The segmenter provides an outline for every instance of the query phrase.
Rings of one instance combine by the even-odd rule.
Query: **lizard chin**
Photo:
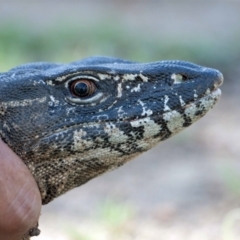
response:
[[[203,97],[191,103],[184,106],[184,111],[185,115],[189,117],[190,121],[191,120],[189,125],[190,125],[204,116],[207,112],[213,108],[220,98],[221,96],[221,90],[218,88],[217,88],[212,91],[208,91]]]
[[[212,97],[214,97],[218,99],[220,98],[221,94],[221,90],[218,88],[214,90],[208,95],[212,95]]]
[[[205,107],[205,113],[206,113],[211,109],[212,109],[215,104],[217,103],[221,96],[221,90],[218,88],[214,89],[213,91],[207,92],[208,93],[201,98],[196,101],[195,102],[196,105],[201,104],[203,104]],[[209,101],[208,103],[206,102]]]

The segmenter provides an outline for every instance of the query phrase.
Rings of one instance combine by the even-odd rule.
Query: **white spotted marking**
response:
[[[122,91],[123,91],[122,87],[122,83],[120,82],[117,87],[118,95],[117,93],[117,98],[123,97],[122,96]]]
[[[208,88],[205,93],[206,94],[210,94],[211,92],[209,88]]]
[[[156,138],[156,134],[159,134],[162,129],[162,126],[156,123],[148,117],[145,118],[132,121],[130,123],[132,127],[137,127],[144,126],[144,134],[142,139],[136,141],[136,142],[141,149],[145,151],[146,151],[155,146],[161,140],[161,136],[157,137]]]
[[[175,110],[168,112],[163,114],[163,119],[167,122],[167,126],[170,131],[174,134],[179,132],[179,131],[183,129],[183,125],[185,121],[181,113],[180,113]]]
[[[57,100],[53,97],[55,96],[50,95],[50,98],[52,102],[56,105],[60,104],[59,103],[59,100]]]
[[[66,108],[67,115],[71,114],[75,112],[75,107],[68,107],[70,108]]]
[[[45,82],[47,83],[46,84],[50,86],[55,86],[54,81],[53,80],[49,80]]]
[[[186,105],[187,104],[183,101],[182,96],[179,96],[180,103],[182,107]]]
[[[67,76],[63,76],[61,77],[57,77],[55,81],[61,82],[65,80]]]
[[[198,98],[198,93],[197,95],[195,88],[194,91],[194,100],[197,100]]]
[[[118,114],[118,119],[124,119],[124,116],[126,116],[126,114],[124,110],[122,110],[122,106],[120,106],[117,112]]]
[[[5,107],[21,107],[30,106],[36,103],[37,101],[37,103],[41,103],[46,102],[46,95],[45,97],[32,99],[27,99],[18,101],[14,101],[2,102],[1,105]]]
[[[170,108],[167,104],[169,100],[169,98],[166,94],[164,97],[164,110],[165,112],[170,111],[172,110]]]
[[[101,80],[105,80],[110,78],[111,77],[107,74],[98,74],[99,79]]]
[[[123,143],[125,143],[127,141],[128,137],[125,133],[118,128],[114,124],[110,122],[111,123],[107,123],[104,129],[105,131],[109,136],[109,141],[114,144]]]
[[[93,143],[94,145],[93,141],[88,141],[84,139],[83,139],[87,134],[87,132],[82,130],[82,129],[78,130],[77,130],[73,132],[73,143],[74,143],[71,148],[72,148],[73,151],[83,151],[88,148],[92,147]]]
[[[123,109],[122,111],[122,107],[124,106],[120,106],[117,112],[119,114],[124,114],[125,113]]]
[[[138,75],[136,74],[124,74],[123,76],[123,80],[126,81],[131,81],[135,80]]]
[[[140,92],[141,90],[141,84],[138,84],[136,88],[135,86],[132,90],[131,88],[131,92]]]
[[[187,106],[184,112],[185,112],[185,115],[189,117],[192,121],[193,122],[197,121],[199,119],[209,111],[216,103],[220,97],[221,93],[221,91],[222,90],[218,89],[217,90],[204,97],[197,101],[200,104],[192,103],[188,105]],[[196,115],[197,112],[201,112],[201,114],[198,114]]]
[[[114,79],[115,81],[119,81],[120,78],[119,75],[115,76]]]
[[[68,75],[61,76],[56,78],[55,81],[60,82],[61,82],[68,78],[72,76],[72,74],[66,74]],[[76,72],[78,71],[74,72],[74,75],[76,75],[80,73],[83,73],[81,72]]]
[[[34,81],[32,82],[33,86],[36,86],[40,84],[46,85],[46,82],[42,81],[44,80],[40,80],[38,81]]]
[[[143,82],[148,82],[148,77],[144,76],[141,72],[140,74],[124,74],[123,77],[123,81],[133,81],[138,77],[140,77],[141,78]]]
[[[141,114],[141,116],[148,116],[152,115],[153,111],[152,113],[152,110],[146,108],[145,104],[140,100],[138,100],[139,104],[141,105],[143,110]]]
[[[155,122],[148,117],[145,118],[136,120],[130,122],[131,126],[133,127],[137,127],[144,126],[144,139],[148,139],[153,137],[155,135],[161,130],[161,126],[160,125],[155,123]]]
[[[144,82],[148,82],[149,78],[143,75],[142,74],[141,72],[139,75],[143,81]]]

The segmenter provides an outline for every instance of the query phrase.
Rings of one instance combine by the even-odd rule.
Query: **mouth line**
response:
[[[148,117],[163,116],[163,115],[173,111],[180,111],[181,109],[185,109],[192,105],[193,104],[195,104],[204,99],[210,97],[214,98],[218,100],[220,98],[221,94],[221,89],[217,87],[220,86],[222,83],[218,85],[214,88],[215,89],[208,91],[210,92],[205,92],[205,94],[199,98],[195,100],[191,101],[188,103],[180,107],[173,109],[167,111],[160,114],[156,113],[149,116],[145,116],[138,118],[125,120],[131,122],[133,121],[140,120],[144,119]]]
[[[183,106],[172,110],[170,110],[160,114],[158,113],[153,114],[148,116],[144,116],[137,118],[130,118],[123,120],[115,121],[111,120],[107,120],[100,122],[98,122],[98,124],[103,124],[108,122],[119,123],[129,122],[129,123],[140,120],[143,120],[147,118],[157,117],[163,117],[163,115],[173,111],[180,111],[181,109],[185,109],[190,107],[191,105],[196,104],[200,101],[205,99],[206,98],[210,97],[217,100],[220,98],[221,94],[221,90],[217,87],[212,90],[212,91],[205,93],[202,97],[190,102]],[[66,129],[65,128],[64,131],[80,127],[81,128],[87,127],[97,124],[94,122],[90,122],[88,123],[83,123],[70,126]],[[61,132],[63,129],[63,128],[56,130],[55,132],[44,136],[43,139],[45,139]]]
[[[204,99],[208,97],[209,97],[213,96],[211,97],[214,98],[219,99],[221,95],[221,91],[220,88],[217,87],[210,91],[205,93],[202,97],[199,98],[194,101],[190,102],[184,106],[183,107],[183,108],[187,108],[190,105],[195,104]]]
[[[217,86],[211,91],[209,91],[211,92],[206,94],[201,98],[204,98],[205,96],[214,95],[212,96],[216,95],[220,96],[221,94],[221,89],[219,87],[221,84]]]

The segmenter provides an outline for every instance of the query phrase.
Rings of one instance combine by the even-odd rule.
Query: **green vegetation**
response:
[[[237,236],[238,231],[237,231],[240,219],[240,209],[238,208],[231,210],[225,217],[223,221],[221,230],[222,234],[222,240],[233,240],[238,239],[238,234]]]
[[[107,200],[101,207],[99,211],[99,219],[105,224],[114,229],[124,225],[124,224],[132,218],[133,214],[133,210],[128,206],[122,203],[117,203],[113,201]]]
[[[239,38],[237,37],[226,45],[220,41],[212,41],[205,38],[200,39],[193,36],[186,42],[180,41],[173,38],[167,39],[161,37],[147,36],[143,37],[141,33],[125,30],[123,26],[112,25],[104,23],[99,23],[87,28],[76,26],[64,26],[61,24],[50,29],[41,30],[29,29],[15,25],[7,24],[0,26],[0,72],[17,65],[27,62],[38,61],[48,61],[67,62],[95,55],[101,55],[114,56],[137,61],[153,61],[165,59],[177,59],[196,62],[200,64],[207,65],[224,69],[231,67],[233,62],[236,62],[240,55],[240,49],[236,47],[239,42]]]
[[[112,200],[107,200],[106,202],[102,203],[96,211],[96,217],[93,221],[85,222],[80,226],[75,226],[69,225],[66,230],[67,234],[71,240],[91,240],[108,239],[117,240],[121,239],[125,239],[125,237],[129,235],[132,230],[131,223],[134,217],[133,210],[131,207],[123,203],[119,203]]]
[[[224,182],[228,189],[229,190],[235,195],[239,197],[240,195],[240,173],[238,168],[236,168],[236,166],[229,161],[229,162],[226,163],[222,165],[220,165],[219,171],[220,175],[222,178]]]

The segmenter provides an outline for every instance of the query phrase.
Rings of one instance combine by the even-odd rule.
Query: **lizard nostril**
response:
[[[184,74],[175,74],[175,73],[171,75],[171,79],[174,80],[174,83],[181,83],[188,79],[188,77]]]

